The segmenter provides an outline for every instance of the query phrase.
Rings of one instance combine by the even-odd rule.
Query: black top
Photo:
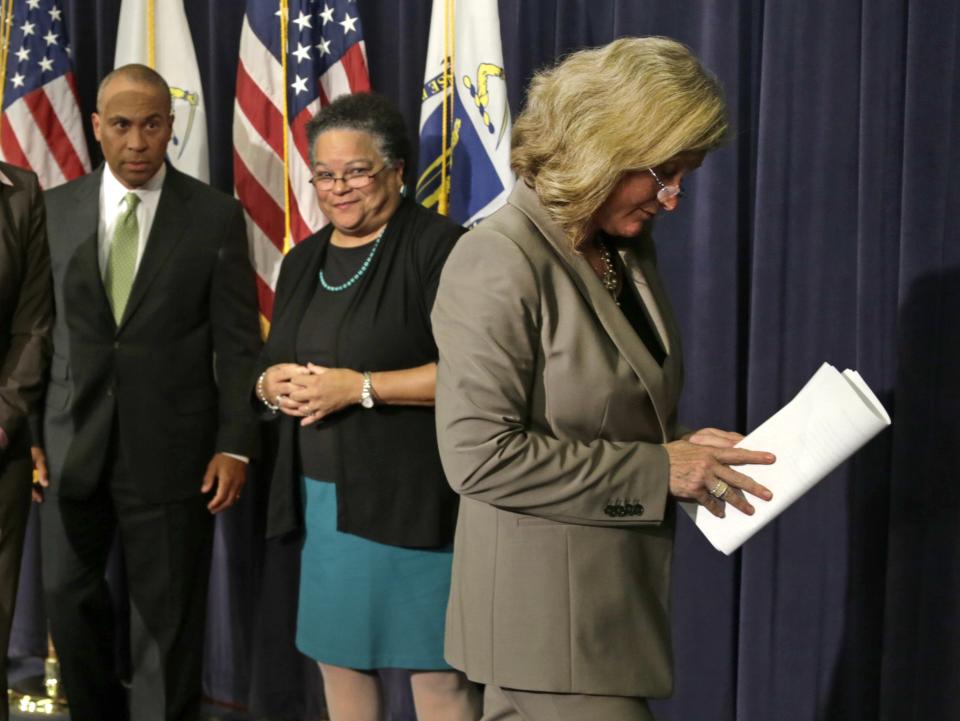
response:
[[[662,367],[667,354],[651,319],[638,291],[632,282],[628,279],[624,283],[618,299],[620,308],[626,318],[658,364]]]
[[[336,447],[335,482],[337,486],[338,529],[379,542],[410,547],[441,547],[451,542],[456,520],[457,498],[446,482],[439,460],[433,408],[379,405],[367,410],[356,403],[321,421]],[[438,360],[429,320],[442,266],[463,228],[409,200],[404,200],[389,222],[380,245],[368,269],[354,285],[336,333],[329,337],[330,366],[375,372],[411,368]],[[258,374],[270,365],[297,360],[300,328],[313,300],[330,299],[317,293],[319,271],[328,256],[332,226],[327,227],[294,247],[283,261],[277,285],[271,331],[260,360]],[[299,420],[279,414],[277,457],[273,472],[266,533],[272,537],[302,530],[302,504],[299,494],[299,477],[304,471],[298,434]]]
[[[309,362],[330,368],[336,365],[332,340],[337,336],[342,320],[348,311],[359,286],[355,283],[340,291],[328,291],[319,282],[313,297],[301,321],[297,337],[296,362],[304,365]],[[335,430],[336,416],[332,416],[332,422],[320,421],[298,429],[302,473],[311,478],[326,481],[336,481],[339,473],[339,453]],[[329,245],[323,264],[324,278],[329,286],[338,286],[348,281],[359,269],[372,250],[374,240],[361,246],[348,248]]]
[[[608,248],[611,260],[615,265],[618,273],[623,281],[617,303],[625,317],[646,347],[658,365],[663,366],[667,353],[643,300],[625,268],[619,254],[615,249],[623,243],[623,239],[616,239],[606,234],[602,234],[599,241]]]

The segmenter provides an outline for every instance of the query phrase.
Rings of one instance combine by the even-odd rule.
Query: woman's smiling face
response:
[[[316,138],[313,148],[313,170],[315,177],[327,174],[338,178],[330,190],[322,190],[314,184],[319,204],[324,214],[343,236],[365,237],[375,232],[387,222],[399,205],[403,168],[402,162],[394,167],[386,167],[373,136],[360,130],[333,129],[322,133]],[[365,173],[373,176],[369,185],[361,188],[350,188],[341,177]]]

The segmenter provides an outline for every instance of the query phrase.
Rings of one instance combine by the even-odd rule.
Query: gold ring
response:
[[[717,484],[715,485],[713,489],[708,491],[711,495],[718,499],[722,498],[729,489],[729,485],[723,480],[718,480]]]

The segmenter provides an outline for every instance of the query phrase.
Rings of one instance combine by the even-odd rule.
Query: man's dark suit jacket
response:
[[[45,236],[43,205],[36,174],[0,162],[0,169],[13,185],[0,184],[0,342],[0,426],[8,436],[12,452],[26,453],[29,444],[26,429],[28,415],[42,395],[44,374],[49,360],[49,335],[53,312],[49,259]]]
[[[44,416],[44,438],[52,493],[63,498],[84,498],[93,492],[110,459],[112,427],[116,416],[118,449],[135,469],[139,491],[148,502],[168,502],[197,495],[208,462],[216,451],[254,456],[258,423],[248,404],[249,384],[260,345],[255,285],[248,254],[242,209],[235,200],[168,166],[160,201],[123,318],[117,326],[107,298],[98,261],[99,195],[104,168],[46,193],[57,316],[53,333],[53,355]]]

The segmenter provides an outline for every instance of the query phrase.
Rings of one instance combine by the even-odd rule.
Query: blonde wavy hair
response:
[[[511,163],[516,174],[534,189],[550,215],[567,232],[575,248],[585,239],[592,218],[626,172],[658,166],[681,152],[710,151],[723,142],[728,130],[726,107],[718,81],[683,44],[664,37],[621,38],[602,47],[575,52],[550,69],[537,72],[529,88],[525,107],[514,124]]]

